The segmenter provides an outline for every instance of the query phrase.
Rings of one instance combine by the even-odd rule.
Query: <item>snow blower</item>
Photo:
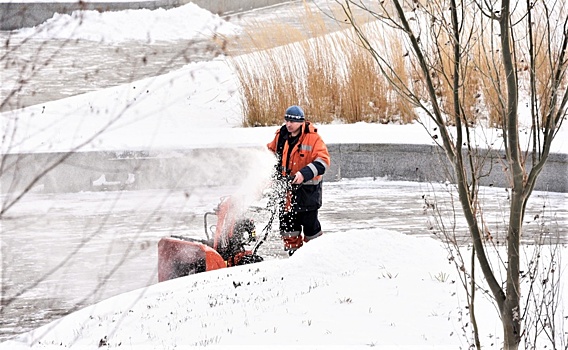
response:
[[[174,235],[160,239],[158,243],[158,281],[160,282],[192,274],[240,265],[248,264],[263,261],[262,257],[256,254],[261,242],[257,242],[253,249],[247,251],[246,246],[257,240],[254,220],[242,216],[234,196],[221,197],[220,202],[213,212],[207,212],[204,216],[204,225],[206,240]],[[209,226],[208,220],[209,216],[217,216],[217,224]],[[212,237],[208,234],[211,229]]]

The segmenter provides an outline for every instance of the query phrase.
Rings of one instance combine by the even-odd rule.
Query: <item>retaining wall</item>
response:
[[[340,144],[329,146],[337,167],[333,173],[335,178],[378,177],[385,177],[391,180],[401,180],[425,182],[455,182],[452,168],[444,153],[439,147],[426,145],[374,144]],[[536,183],[535,190],[558,192],[568,192],[568,154],[555,154],[551,154]],[[504,152],[479,150],[476,159],[476,167],[481,167],[484,176],[479,180],[482,186],[510,187]],[[527,166],[531,166],[530,155]]]
[[[98,152],[27,154],[4,155],[4,168],[0,176],[0,189],[2,193],[18,193],[27,187],[43,193],[130,189],[180,189],[198,186],[238,185],[256,169],[250,165],[256,163],[263,149],[257,148],[210,148],[168,152]],[[388,179],[427,182],[454,182],[449,164],[438,147],[423,145],[375,144],[328,144],[333,163],[325,177],[326,181],[336,181],[342,178],[379,177]],[[568,154],[552,154],[537,181],[536,190],[559,192],[568,192]],[[485,160],[483,167],[487,176],[481,179],[481,184],[486,186],[509,187],[503,163],[503,154],[491,152],[477,158]],[[45,169],[54,168],[43,175]]]
[[[208,11],[221,15],[227,15],[286,2],[291,2],[291,0],[160,0],[138,1],[88,1],[46,2],[26,2],[3,0],[9,2],[0,2],[0,29],[4,31],[36,26],[53,17],[54,13],[69,14],[78,10],[115,11],[130,9],[152,9],[162,8],[167,9],[180,6],[191,2]]]

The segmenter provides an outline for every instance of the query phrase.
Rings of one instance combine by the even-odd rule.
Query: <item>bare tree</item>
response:
[[[496,304],[502,322],[505,349],[518,349],[523,334],[521,288],[521,264],[520,245],[526,206],[539,176],[550,154],[552,142],[567,114],[568,102],[567,82],[568,12],[564,1],[476,1],[444,0],[430,1],[382,1],[378,3],[364,1],[336,0],[341,5],[359,41],[375,59],[382,73],[401,95],[413,103],[435,126],[431,128],[425,126],[442,149],[451,164],[462,210],[468,225],[476,258]],[[504,281],[500,280],[486,253],[483,216],[478,199],[478,190],[487,165],[491,159],[494,141],[487,141],[486,150],[478,144],[473,128],[484,123],[499,128],[503,152],[502,167],[511,189],[510,206],[507,223],[507,241],[506,276]],[[402,79],[392,68],[400,57],[392,57],[373,36],[367,25],[360,24],[353,9],[363,9],[380,23],[385,31],[392,30],[391,39],[403,41],[408,52],[405,58],[408,69],[413,71],[413,80]],[[529,106],[530,140],[525,144],[521,139],[520,100]]]

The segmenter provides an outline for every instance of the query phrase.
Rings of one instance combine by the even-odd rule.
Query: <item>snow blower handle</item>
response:
[[[211,239],[209,235],[209,229],[212,229],[213,226],[214,228],[214,225],[213,224],[211,228],[208,225],[208,222],[207,217],[210,215],[215,215],[216,217],[217,213],[215,212],[206,212],[204,215],[204,228],[205,234],[208,240],[210,240]],[[212,230],[212,235],[214,235],[214,233]]]
[[[296,177],[295,175],[288,175],[283,179],[285,179],[288,189],[294,192],[301,186],[302,186],[303,183],[295,184],[293,183]]]
[[[300,186],[303,184],[304,178],[302,173],[298,171],[295,175],[290,175],[290,181],[293,187],[294,186]],[[301,181],[298,183],[294,183],[294,182],[299,176],[301,177]]]

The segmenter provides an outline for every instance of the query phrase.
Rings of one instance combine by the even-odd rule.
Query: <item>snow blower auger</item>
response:
[[[243,217],[240,213],[235,196],[223,197],[214,212],[207,212],[204,216],[204,224],[206,239],[198,239],[174,235],[160,239],[158,243],[158,281],[160,282],[192,274],[228,267],[253,263],[263,261],[262,257],[256,254],[258,242],[253,250],[247,250],[246,246],[257,240],[256,235],[255,223],[252,219]],[[211,215],[217,216],[217,224],[209,226],[207,218]],[[208,236],[211,229],[212,237]]]

